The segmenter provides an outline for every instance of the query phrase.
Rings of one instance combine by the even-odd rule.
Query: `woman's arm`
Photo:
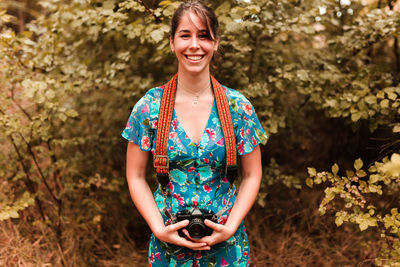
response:
[[[209,220],[205,220],[205,224],[214,230],[213,234],[211,236],[207,236],[197,241],[200,242],[205,242],[210,246],[226,240],[234,234],[242,221],[253,205],[256,199],[259,189],[261,181],[262,173],[261,154],[259,145],[253,151],[245,155],[241,156],[242,176],[243,177],[237,197],[225,225],[214,223]],[[184,231],[188,236],[187,231]]]
[[[126,173],[128,185],[131,197],[138,210],[145,220],[156,237],[162,241],[180,246],[184,246],[193,249],[198,249],[207,250],[211,248],[205,243],[195,243],[179,236],[177,230],[184,227],[189,223],[188,220],[182,221],[178,223],[167,226],[164,225],[163,219],[158,209],[150,188],[146,180],[146,168],[150,152],[142,151],[139,146],[129,141],[127,151],[127,158]]]

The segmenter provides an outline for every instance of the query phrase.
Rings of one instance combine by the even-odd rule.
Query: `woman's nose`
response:
[[[199,47],[199,41],[197,37],[198,36],[193,36],[195,37],[192,37],[190,45],[190,48],[194,49],[198,49]]]

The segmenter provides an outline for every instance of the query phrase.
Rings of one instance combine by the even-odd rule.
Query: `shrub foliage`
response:
[[[54,249],[60,253],[59,264],[98,264],[102,259],[111,257],[128,228],[138,216],[127,211],[132,209],[124,180],[124,162],[125,144],[119,135],[135,102],[149,88],[166,82],[176,70],[176,63],[169,47],[169,20],[179,2],[146,0],[86,0],[62,1],[40,0],[38,5],[23,9],[27,15],[21,28],[21,18],[12,11],[26,2],[10,1],[0,5],[0,123],[0,175],[1,179],[0,202],[0,221],[26,221],[32,229],[47,229]],[[263,150],[266,169],[257,205],[268,207],[270,185],[280,183],[296,190],[308,190],[304,185],[325,191],[319,210],[324,216],[335,216],[336,226],[356,224],[366,239],[373,237],[381,240],[381,253],[374,263],[381,265],[395,265],[400,263],[400,216],[399,209],[400,155],[396,154],[400,129],[400,52],[399,48],[400,14],[398,1],[346,1],[320,0],[294,1],[255,0],[249,1],[219,0],[210,2],[220,19],[221,31],[220,49],[213,62],[212,71],[222,83],[242,91],[252,102],[262,123],[271,136],[269,143]],[[327,169],[336,161],[330,171],[317,172],[316,168]],[[347,171],[338,170],[340,165],[352,169]],[[379,233],[366,230],[377,228]]]

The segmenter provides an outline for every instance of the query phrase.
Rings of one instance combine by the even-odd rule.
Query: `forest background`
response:
[[[399,211],[400,151],[400,51],[399,47],[400,1],[366,0],[253,0],[249,1],[219,0],[208,2],[215,9],[221,24],[220,49],[213,62],[212,72],[221,83],[241,91],[251,100],[263,125],[271,137],[263,148],[263,182],[257,201],[246,220],[252,251],[252,266],[400,266],[400,216]],[[134,103],[151,87],[165,83],[176,71],[177,65],[168,43],[170,18],[179,2],[151,0],[74,0],[0,1],[0,266],[146,266],[147,248],[150,231],[130,200],[125,178],[125,161],[126,141],[120,136]],[[150,167],[149,182],[154,189],[157,185]]]

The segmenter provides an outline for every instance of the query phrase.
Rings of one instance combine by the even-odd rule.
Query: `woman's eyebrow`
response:
[[[190,33],[191,31],[187,29],[183,29],[178,32],[179,33]],[[205,29],[199,29],[198,31],[202,33],[206,33],[209,32]]]

